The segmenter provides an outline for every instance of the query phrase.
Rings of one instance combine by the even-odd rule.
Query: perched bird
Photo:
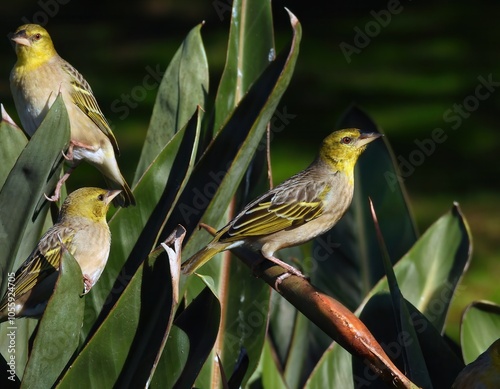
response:
[[[121,192],[117,190],[106,190],[98,188],[80,188],[67,196],[61,208],[57,222],[43,235],[36,247],[27,259],[15,273],[14,288],[14,295],[6,293],[0,302],[0,322],[8,320],[9,304],[13,302],[8,298],[15,295],[15,317],[40,317],[54,288],[58,273],[63,248],[66,248],[80,265],[84,280],[84,294],[89,291],[99,278],[106,264],[109,255],[111,238],[110,231],[106,221],[106,214],[112,200]]]
[[[210,243],[182,264],[182,272],[189,275],[219,252],[243,245],[254,250],[259,250],[265,258],[283,267],[290,273],[303,276],[298,270],[273,256],[280,249],[301,244],[331,229],[344,214],[352,201],[354,186],[354,167],[358,158],[369,143],[382,135],[378,133],[362,133],[357,129],[344,129],[334,132],[324,139],[318,157],[310,166],[262,195],[248,205],[224,227],[218,231]]]
[[[466,366],[459,374],[455,380],[452,389],[495,389],[500,388],[500,339],[497,339],[487,350],[478,356],[478,358]]]
[[[66,158],[71,167],[58,184],[52,200],[58,200],[61,185],[69,176],[74,168],[83,160],[95,166],[103,175],[110,188],[123,190],[114,205],[127,206],[135,204],[135,199],[118,166],[115,155],[119,153],[117,142],[92,92],[90,85],[76,69],[58,55],[54,47],[50,36],[44,28],[35,24],[27,24],[19,27],[10,39],[15,43],[17,59],[10,76],[10,84],[16,108],[25,131],[30,135],[36,131],[53,103],[60,92],[68,112],[71,130],[71,139]]]

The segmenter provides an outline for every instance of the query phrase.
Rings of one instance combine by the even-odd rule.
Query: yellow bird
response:
[[[11,38],[15,45],[17,60],[10,74],[10,85],[15,105],[25,131],[31,135],[37,130],[60,91],[67,109],[71,128],[71,139],[69,148],[65,156],[71,167],[58,184],[52,200],[58,200],[61,185],[69,176],[74,168],[83,160],[95,166],[103,175],[110,188],[123,191],[114,203],[124,207],[135,204],[135,199],[118,166],[115,154],[119,153],[118,144],[92,92],[90,85],[76,69],[58,55],[47,31],[41,26],[34,24],[27,24],[19,27]]]
[[[370,142],[382,135],[378,133],[362,133],[357,129],[345,129],[334,132],[324,139],[318,157],[310,166],[259,197],[248,205],[224,227],[218,231],[210,243],[182,264],[182,273],[191,274],[213,257],[217,253],[243,245],[254,250],[259,250],[265,258],[285,268],[288,272],[299,276],[303,276],[298,270],[275,257],[274,253],[281,249],[302,244],[331,229],[345,213],[352,201],[354,186],[354,167],[358,158]]]
[[[58,220],[42,237],[32,253],[15,273],[14,290],[6,292],[0,303],[0,322],[8,320],[9,311],[14,310],[16,317],[40,317],[53,291],[58,275],[63,246],[72,254],[80,266],[84,281],[84,294],[89,292],[92,287],[98,280],[107,262],[110,250],[111,236],[106,217],[111,201],[119,194],[121,190],[106,190],[98,188],[80,188],[67,196],[61,208]]]

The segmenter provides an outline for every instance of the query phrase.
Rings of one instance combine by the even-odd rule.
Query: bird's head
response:
[[[334,132],[324,139],[320,151],[320,158],[336,170],[345,171],[348,175],[352,172],[359,156],[366,148],[369,143],[383,135],[379,133],[363,133],[358,129],[351,128],[339,130]]]
[[[10,38],[15,44],[16,54],[20,62],[35,61],[43,62],[49,59],[56,54],[51,38],[47,31],[39,25],[35,24],[27,24],[19,27]]]
[[[87,187],[78,189],[69,194],[62,205],[59,218],[60,220],[66,217],[84,217],[98,222],[105,221],[107,212],[112,201],[122,190],[108,190],[97,188]]]

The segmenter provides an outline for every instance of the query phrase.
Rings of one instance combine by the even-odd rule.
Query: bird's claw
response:
[[[45,197],[47,201],[51,202],[55,202],[59,200],[59,196],[54,195],[49,197],[50,196],[47,196],[44,192],[44,197]]]
[[[84,290],[83,295],[87,294],[89,292],[93,285],[92,281],[89,276],[85,274],[84,276],[83,274]]]

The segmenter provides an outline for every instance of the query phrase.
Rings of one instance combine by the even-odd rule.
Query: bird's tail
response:
[[[136,205],[136,201],[134,196],[130,188],[125,180],[122,175],[121,178],[122,182],[118,182],[110,178],[105,176],[105,180],[109,189],[119,189],[123,191],[114,199],[113,198],[113,203],[115,207],[127,207],[131,205]]]
[[[184,274],[189,275],[196,271],[199,268],[211,259],[213,256],[222,251],[227,247],[221,244],[213,245],[213,246],[209,245],[199,251],[184,262],[181,266],[181,270]]]

